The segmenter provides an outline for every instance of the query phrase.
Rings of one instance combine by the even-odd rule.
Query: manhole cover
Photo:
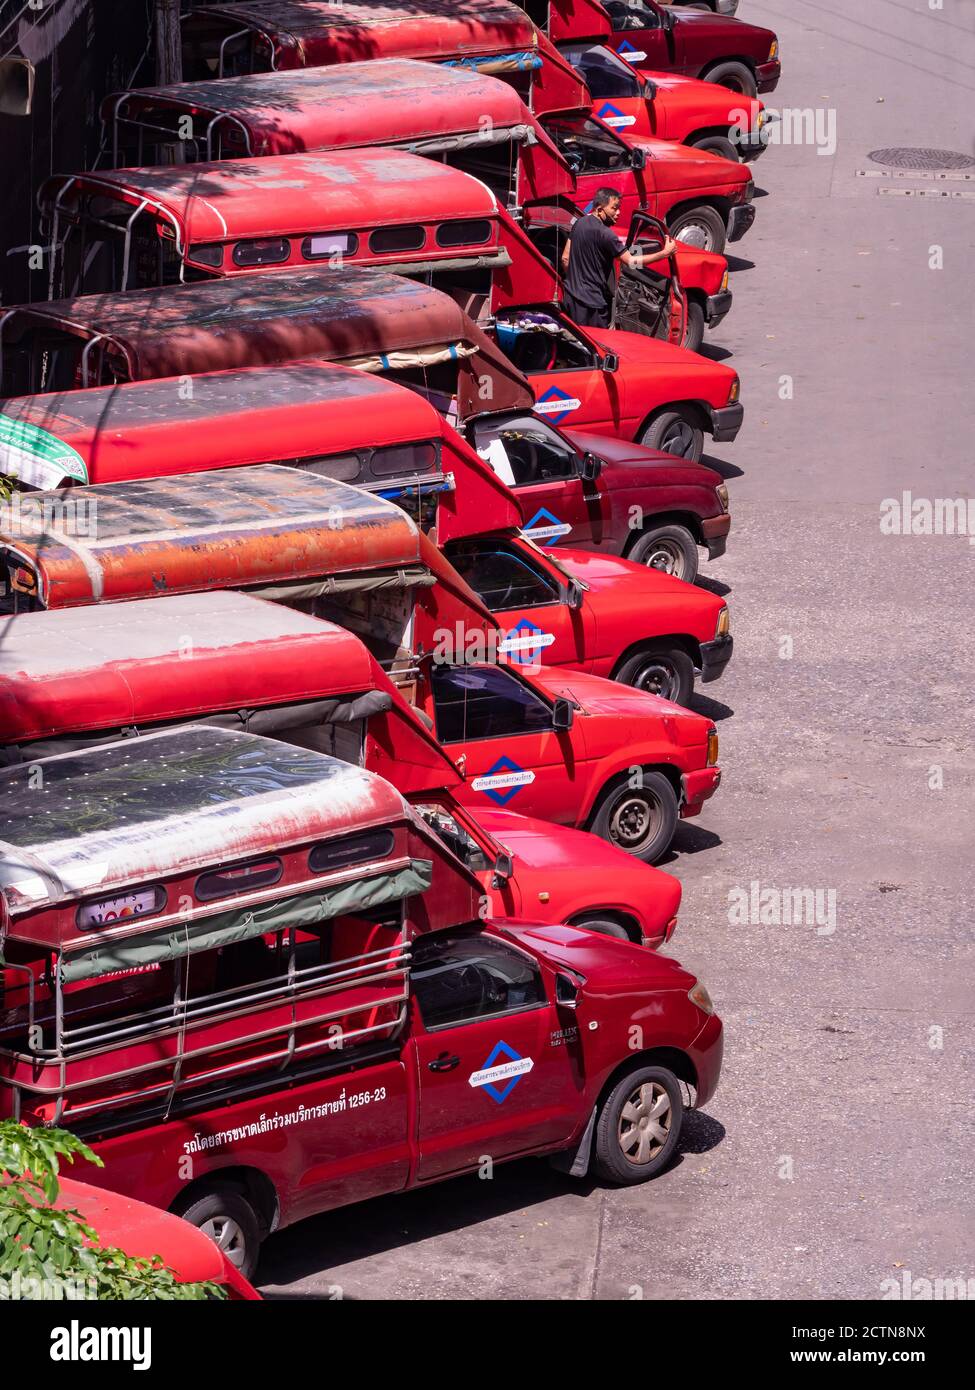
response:
[[[962,169],[975,165],[975,158],[958,152],[928,148],[896,147],[872,151],[868,157],[874,162],[894,168],[919,170]]]

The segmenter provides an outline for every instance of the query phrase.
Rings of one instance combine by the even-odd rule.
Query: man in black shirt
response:
[[[615,261],[622,258],[623,264],[641,269],[672,254],[676,243],[668,237],[663,247],[656,251],[624,250],[622,242],[612,229],[620,214],[621,194],[613,188],[603,186],[593,196],[591,213],[582,216],[574,224],[562,255],[564,279],[564,306],[571,319],[581,326],[609,327],[615,287]]]

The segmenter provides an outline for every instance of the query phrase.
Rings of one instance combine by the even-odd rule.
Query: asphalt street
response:
[[[735,444],[716,447],[714,463],[729,478],[734,522],[727,555],[703,570],[704,582],[728,594],[737,649],[724,678],[697,701],[719,721],[724,784],[701,818],[681,826],[670,868],[684,881],[684,906],[671,951],[705,980],[726,1023],[725,1071],[715,1100],[688,1121],[679,1161],[653,1184],[621,1191],[574,1183],[532,1160],[497,1168],[490,1183],[473,1178],[332,1213],[271,1238],[257,1280],[268,1296],[418,1299],[880,1298],[887,1279],[973,1277],[972,865],[975,830],[972,663],[975,550],[967,535],[883,534],[883,499],[969,498],[972,481],[975,165],[948,178],[899,176],[868,157],[876,149],[911,146],[975,155],[975,3],[971,0],[856,0],[742,0],[739,16],[777,30],[785,74],[769,106],[835,113],[836,153],[820,154],[815,144],[773,145],[754,168],[760,193],[755,228],[731,250],[735,306],[708,349],[740,371],[746,423]],[[780,926],[731,909],[763,890],[821,892],[822,922]]]

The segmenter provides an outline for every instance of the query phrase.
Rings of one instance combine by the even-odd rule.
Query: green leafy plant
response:
[[[43,1297],[45,1288],[73,1289],[71,1296],[109,1300],[197,1300],[226,1297],[224,1289],[210,1282],[181,1283],[158,1255],[151,1258],[129,1256],[120,1249],[99,1244],[97,1233],[75,1209],[53,1207],[60,1190],[59,1176],[61,1159],[73,1164],[78,1157],[103,1167],[102,1160],[72,1133],[59,1129],[28,1128],[15,1121],[0,1121],[0,1282],[16,1297]]]

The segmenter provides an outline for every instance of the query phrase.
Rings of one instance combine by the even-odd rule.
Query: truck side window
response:
[[[550,120],[547,124],[547,131],[573,170],[579,174],[600,173],[632,168],[631,149],[602,126],[587,118],[565,117]]]
[[[548,705],[523,684],[510,672],[498,667],[457,667],[434,665],[431,674],[437,739],[446,743],[546,731],[552,728],[552,713]]]
[[[655,11],[631,0],[607,0],[605,7],[610,16],[613,32],[623,32],[628,30],[651,29],[660,27],[659,17]]]
[[[412,980],[424,1025],[428,1029],[470,1022],[495,1015],[537,1007],[547,1002],[540,970],[534,961],[495,939],[484,934],[464,935],[445,933],[417,938],[413,949]]]
[[[558,587],[550,577],[532,566],[520,555],[500,545],[480,545],[468,542],[460,542],[455,546],[446,547],[448,558],[456,570],[478,595],[486,606],[495,612],[556,604],[560,602]]]
[[[502,427],[483,426],[475,430],[478,452],[490,462],[487,452],[492,440],[500,440],[508,460],[516,487],[575,478],[579,473],[579,458],[575,451],[556,433],[546,425],[529,417],[524,417],[516,421],[506,421]]]

